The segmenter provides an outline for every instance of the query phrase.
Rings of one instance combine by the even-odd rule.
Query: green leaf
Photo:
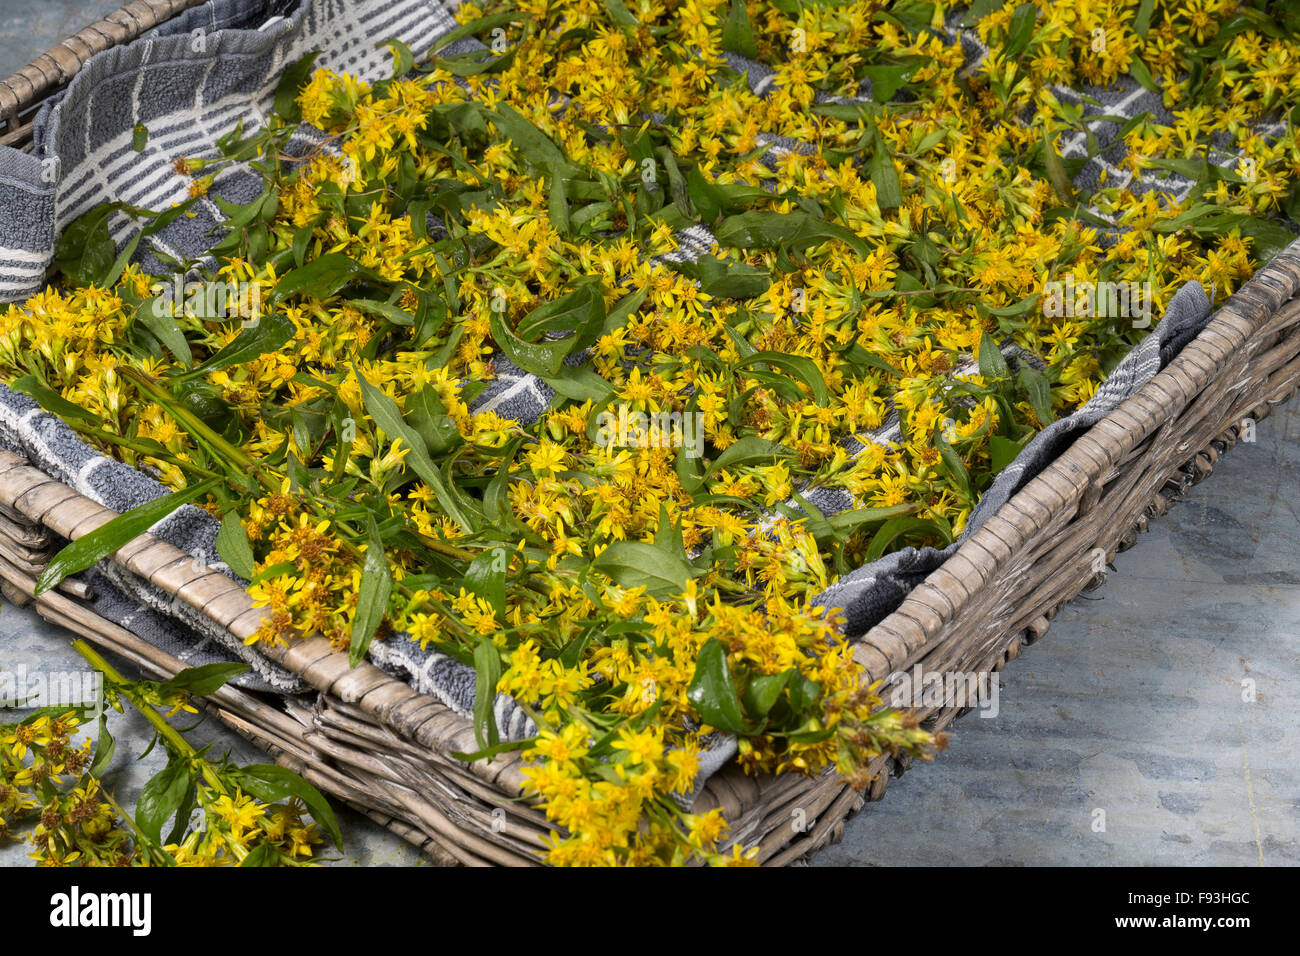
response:
[[[1146,89],[1157,93],[1161,92],[1149,69],[1141,58],[1136,53],[1129,62],[1129,72],[1133,79]]]
[[[500,313],[490,312],[489,325],[493,340],[514,364],[525,371],[547,378],[555,376],[563,363],[563,359],[572,351],[572,339],[538,343],[530,343],[515,335],[504,322]]]
[[[625,29],[636,30],[641,24],[629,10],[622,0],[604,0],[604,4],[614,22]]]
[[[1073,185],[1065,169],[1063,161],[1053,144],[1050,132],[1045,128],[1042,145],[1044,162],[1048,180],[1061,201],[1067,204],[1075,203],[1075,193]]]
[[[179,809],[190,783],[190,764],[188,758],[178,754],[172,754],[166,766],[146,783],[137,802],[135,821],[140,830],[155,843],[161,843],[161,828]]]
[[[222,516],[221,523],[215,542],[218,555],[234,573],[245,580],[251,580],[255,572],[255,561],[249,538],[237,511],[229,511]]]
[[[1037,12],[1037,8],[1031,3],[1024,3],[1017,7],[1007,28],[1007,36],[1002,49],[1003,56],[1009,60],[1016,59],[1026,48],[1032,40]]]
[[[545,381],[558,393],[566,398],[583,403],[589,400],[599,402],[615,394],[616,390],[609,382],[592,369],[584,365],[563,365],[555,376],[546,377]]]
[[[731,0],[730,7],[722,32],[722,49],[753,60],[757,59],[758,52],[752,28],[748,17],[745,0]]]
[[[270,296],[274,302],[296,295],[324,299],[334,294],[349,282],[359,277],[376,278],[376,274],[351,257],[341,253],[328,253],[312,260],[305,265],[291,270],[280,278]]]
[[[1154,8],[1154,0],[1141,0],[1133,25],[1134,32],[1140,37],[1145,38],[1148,32]]]
[[[530,748],[537,741],[538,737],[531,737],[521,740],[503,742],[491,747],[482,748],[472,753],[467,753],[454,751],[450,752],[451,756],[458,760],[469,763],[484,759],[489,759],[503,753]]]
[[[993,380],[1005,379],[1010,377],[1010,370],[996,342],[985,330],[981,335],[978,358],[980,373],[983,378]]]
[[[672,553],[658,546],[642,542],[620,541],[608,546],[592,563],[593,568],[607,575],[617,584],[625,588],[645,587],[648,594],[661,599],[677,597],[684,593],[687,581],[699,573],[682,555]]]
[[[111,762],[116,746],[114,739],[108,730],[106,713],[99,716],[99,731],[92,764],[86,772],[89,777],[99,778],[106,772]]]
[[[435,52],[460,39],[480,34],[500,26],[506,26],[517,20],[525,19],[527,15],[519,11],[511,11],[489,15],[465,24],[461,25],[435,40],[435,46],[431,52]]]
[[[562,177],[552,176],[550,182],[548,197],[548,213],[551,224],[558,234],[562,236],[567,236],[571,234],[571,227],[569,215],[569,206]]]
[[[108,219],[115,207],[106,205],[94,208],[69,224],[63,231],[55,247],[53,266],[69,278],[75,286],[98,285],[113,266],[117,250],[108,230]]]
[[[749,728],[744,718],[740,703],[729,669],[725,646],[716,638],[709,638],[701,648],[696,660],[696,669],[687,692],[688,697],[703,722],[719,730],[740,734],[745,733]]]
[[[405,459],[417,474],[434,492],[435,496],[446,513],[456,521],[469,534],[474,534],[477,530],[472,521],[448,490],[438,470],[430,459],[423,439],[419,433],[405,423],[396,402],[382,391],[368,382],[354,367],[353,371],[361,389],[366,411],[383,432],[391,439],[401,438],[410,450]]]
[[[499,743],[499,730],[495,721],[494,706],[497,693],[496,688],[501,676],[501,662],[498,649],[490,638],[485,637],[475,646],[474,657],[476,681],[473,717],[476,742],[480,749],[494,747]]]
[[[366,314],[376,315],[388,320],[392,324],[404,327],[411,327],[414,323],[414,316],[410,313],[396,305],[390,303],[372,299],[363,299],[349,298],[348,302]]]
[[[50,562],[37,581],[34,592],[38,596],[53,588],[68,576],[83,571],[108,555],[115,552],[183,505],[205,494],[220,482],[221,478],[211,478],[197,483],[185,489],[162,496],[121,514],[94,531],[66,545]]]
[[[876,190],[878,208],[883,211],[898,208],[902,201],[901,185],[891,154],[879,133],[874,132],[875,145],[869,163],[870,176]]]
[[[743,695],[744,710],[748,716],[758,718],[767,716],[790,681],[799,675],[797,668],[791,668],[778,674],[757,676],[750,679]]]
[[[912,502],[888,507],[854,509],[829,516],[825,520],[827,528],[833,534],[845,537],[869,525],[880,523],[895,517],[908,514],[916,510],[918,506]]]
[[[578,288],[557,299],[549,301],[534,309],[520,320],[515,330],[518,336],[529,342],[535,342],[544,335],[564,332],[571,333],[572,338],[561,340],[570,343],[570,352],[577,352],[591,345],[600,336],[606,317],[604,301],[598,283],[584,281]]]
[[[993,435],[990,439],[990,468],[996,474],[1005,469],[1019,454],[1023,447],[1022,442],[1013,440],[999,435]]]
[[[132,149],[137,152],[141,152],[145,149],[148,139],[148,129],[143,123],[138,123],[133,127],[132,144]]]
[[[275,113],[288,123],[295,124],[301,120],[301,108],[296,101],[301,90],[309,80],[315,60],[320,55],[320,51],[313,51],[296,61],[283,71],[276,89],[273,106]]]
[[[801,210],[786,213],[753,210],[726,218],[715,230],[715,237],[720,245],[726,247],[771,249],[782,248],[797,250],[835,240],[842,241],[860,255],[866,256],[869,251],[861,237],[844,226],[821,219]]]
[[[349,653],[349,662],[354,668],[361,662],[375,633],[387,610],[393,582],[384,547],[372,511],[367,516],[368,538],[356,612],[352,628]]]
[[[392,51],[394,58],[394,66],[392,75],[395,79],[403,77],[410,73],[414,65],[414,57],[409,47],[403,42],[395,38],[390,38],[374,45],[378,48],[386,46]]]
[[[722,259],[706,254],[693,261],[685,261],[669,264],[673,269],[698,280],[702,291],[715,298],[744,299],[756,297],[767,291],[771,284],[771,274],[769,269],[751,266],[746,263]]]
[[[97,416],[83,408],[65,399],[34,376],[29,374],[21,376],[9,383],[9,388],[26,394],[34,399],[48,412],[60,418],[81,421],[95,427],[102,427],[103,423]]]
[[[237,662],[218,662],[196,667],[186,668],[159,686],[165,691],[185,691],[197,697],[207,697],[234,678],[248,672],[251,668],[248,664]]]
[[[240,785],[245,792],[264,802],[273,803],[295,797],[301,800],[307,807],[313,819],[330,837],[339,850],[343,847],[342,838],[336,819],[328,801],[317,789],[293,771],[273,764],[256,764],[240,768],[234,772]]]
[[[904,535],[922,532],[929,536],[938,536],[944,545],[951,542],[951,533],[933,519],[916,517],[900,517],[886,522],[874,535],[865,556],[865,564],[879,559],[895,540]]]
[[[485,111],[489,119],[523,157],[530,164],[555,176],[574,178],[579,174],[579,170],[565,155],[554,142],[521,114],[505,103],[499,103],[495,112]]]
[[[242,867],[278,867],[281,863],[281,857],[279,851],[270,842],[262,842],[255,847],[238,866]]]
[[[910,80],[917,68],[913,65],[895,65],[875,64],[863,68],[863,73],[872,83],[872,101],[876,103],[886,103],[894,96],[896,92]]]
[[[159,297],[143,302],[136,310],[134,315],[172,354],[178,362],[187,368],[193,364],[193,358],[191,348],[172,311],[162,306],[170,300]]]
[[[794,453],[789,449],[777,443],[755,436],[749,436],[736,441],[725,450],[711,464],[705,473],[705,478],[725,469],[736,467],[743,464],[772,464],[774,459],[792,457]]]
[[[264,354],[277,352],[292,339],[296,331],[294,325],[287,317],[274,313],[263,313],[254,325],[243,328],[232,341],[206,360],[188,371],[174,377],[175,381],[184,382],[235,365],[247,363]]]
[[[814,400],[818,406],[826,406],[829,400],[829,394],[819,367],[810,358],[769,351],[760,351],[738,363],[734,368],[738,370],[757,364],[773,365],[779,368],[808,385],[813,392]]]
[[[1027,391],[1029,402],[1040,422],[1045,426],[1051,423],[1054,419],[1051,403],[1050,385],[1045,374],[1027,363],[1022,363],[1017,374],[1017,383]]]
[[[504,621],[506,612],[505,577],[509,556],[504,548],[497,548],[480,555],[473,560],[465,574],[465,585],[468,591],[483,599],[487,600],[498,620]]]
[[[941,428],[936,430],[934,437],[934,442],[940,453],[941,460],[945,469],[960,490],[968,500],[972,497],[970,478],[969,474],[960,456],[946,439]]]
[[[445,58],[435,58],[434,63],[438,67],[459,77],[498,73],[511,65],[517,52],[517,48],[512,48],[500,54],[490,49],[471,50]]]
[[[430,455],[440,455],[465,443],[453,417],[447,414],[434,386],[428,385],[407,397],[404,417],[419,433],[424,440]]]

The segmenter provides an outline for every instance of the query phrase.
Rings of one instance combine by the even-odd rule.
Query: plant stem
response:
[[[176,729],[171,726],[153,706],[139,702],[132,693],[132,683],[128,681],[83,639],[75,639],[71,646],[112,684],[126,691],[125,695],[154,728],[176,752],[192,760],[197,760],[205,780],[215,791],[225,794],[226,788],[207,761],[199,758],[195,750]]]

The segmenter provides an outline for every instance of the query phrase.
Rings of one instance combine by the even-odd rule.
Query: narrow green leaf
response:
[[[166,301],[160,297],[143,302],[136,310],[134,315],[172,354],[178,362],[187,368],[193,364],[193,357],[189,343],[171,311],[163,306]]]
[[[237,576],[250,581],[255,572],[255,561],[249,538],[237,511],[229,511],[222,516],[221,523],[215,542],[218,555]]]
[[[760,464],[771,465],[775,459],[792,457],[794,453],[789,449],[777,443],[755,436],[748,436],[733,443],[716,458],[707,469],[704,477],[707,478],[720,471],[741,465]]]
[[[1007,37],[1002,49],[1003,56],[1009,60],[1015,59],[1027,48],[1033,36],[1037,12],[1037,8],[1031,3],[1022,3],[1014,12],[1007,29]]]
[[[11,389],[28,395],[37,401],[44,410],[62,419],[70,419],[84,422],[95,427],[102,427],[103,423],[97,416],[78,405],[68,401],[33,375],[29,374],[15,379],[8,384]]]
[[[66,545],[51,561],[39,578],[34,589],[37,596],[53,588],[68,576],[83,571],[110,554],[115,552],[183,505],[205,494],[220,482],[220,478],[211,478],[197,483],[183,490],[167,494],[121,514],[96,530]]]
[[[469,592],[488,601],[499,621],[504,621],[506,611],[505,578],[509,557],[504,548],[497,548],[480,555],[472,561],[465,574],[465,586]]]
[[[996,342],[985,330],[981,335],[978,358],[980,373],[983,378],[993,380],[1000,380],[1010,377],[1010,370]]]
[[[734,368],[738,370],[757,364],[771,365],[781,369],[808,385],[813,393],[814,400],[818,406],[825,406],[829,400],[829,394],[820,370],[814,361],[810,358],[769,351],[760,351],[738,363]]]
[[[893,157],[879,133],[875,131],[874,136],[875,145],[870,158],[869,167],[870,176],[876,190],[877,204],[882,211],[898,208],[902,202],[902,193],[900,179],[893,163]]]
[[[395,79],[403,77],[410,73],[414,65],[414,57],[409,47],[403,42],[395,38],[390,38],[375,44],[376,48],[387,47],[393,52],[394,64],[392,75]]]
[[[314,51],[304,56],[285,69],[276,88],[273,107],[276,114],[289,123],[298,123],[301,119],[301,108],[297,102],[298,95],[309,79],[316,59],[320,55],[320,51]]]
[[[1028,392],[1028,400],[1043,426],[1050,424],[1054,419],[1052,408],[1050,386],[1047,378],[1043,372],[1026,363],[1022,363],[1017,374],[1017,382]]]
[[[281,862],[280,854],[273,844],[266,842],[262,842],[255,847],[244,859],[239,865],[242,868],[246,867],[253,868],[278,867]]]
[[[299,799],[306,805],[314,820],[330,837],[338,849],[343,849],[342,837],[334,814],[327,800],[316,788],[291,770],[272,764],[256,764],[240,768],[235,774],[243,790],[261,801],[273,803],[295,797]]]
[[[161,843],[161,828],[178,810],[190,783],[190,767],[188,758],[178,754],[173,754],[165,767],[146,783],[137,802],[135,821],[140,830],[155,843]]]
[[[350,663],[354,668],[363,660],[370,643],[387,610],[393,583],[383,543],[380,537],[373,513],[367,513],[368,538],[356,612],[352,626],[349,654]]]
[[[994,473],[999,473],[1007,467],[1019,454],[1023,447],[1022,443],[999,435],[993,435],[990,439],[990,450],[991,468]]]
[[[758,52],[753,31],[748,17],[745,0],[731,0],[729,11],[723,26],[722,39],[722,48],[727,51],[738,54],[752,60],[757,59]]]
[[[474,662],[476,673],[475,699],[473,713],[476,742],[480,749],[495,747],[499,742],[500,737],[494,714],[494,706],[497,693],[496,688],[501,676],[501,662],[498,649],[490,638],[485,637],[479,641],[474,650]]]
[[[629,10],[622,0],[604,0],[604,4],[614,22],[625,29],[636,30],[641,24]]]
[[[99,720],[99,731],[92,764],[86,772],[89,777],[99,778],[107,771],[115,751],[115,740],[109,732],[107,724],[107,718],[106,714],[101,714]]]
[[[719,730],[734,733],[745,733],[748,728],[729,669],[725,646],[716,638],[709,638],[701,648],[696,660],[696,669],[686,694],[703,722]]]
[[[197,697],[204,697],[210,695],[234,678],[248,672],[251,668],[248,664],[237,662],[218,662],[196,667],[186,668],[160,685],[165,691],[185,691]]]
[[[469,534],[474,534],[476,530],[474,524],[447,489],[438,470],[430,459],[423,439],[416,430],[406,424],[395,401],[379,389],[368,382],[354,367],[353,371],[362,392],[366,411],[383,432],[391,439],[401,438],[410,450],[406,459],[416,473],[434,492],[435,496],[446,513],[456,521]]]
[[[488,117],[514,147],[530,164],[555,176],[575,177],[579,172],[555,143],[519,112],[503,102],[498,104],[495,112],[487,111]]]
[[[1049,182],[1062,202],[1069,204],[1075,203],[1075,194],[1074,187],[1065,169],[1063,161],[1053,144],[1050,132],[1045,128],[1042,144],[1044,162]]]
[[[293,338],[296,330],[293,324],[287,317],[274,313],[263,313],[254,325],[242,329],[232,341],[199,365],[175,377],[176,381],[183,382],[236,365],[246,363],[265,354],[278,351]]]

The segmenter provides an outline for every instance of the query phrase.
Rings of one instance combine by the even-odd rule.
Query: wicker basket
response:
[[[1152,381],[1088,431],[1018,493],[888,617],[860,640],[854,652],[872,681],[911,669],[986,673],[997,671],[1045,633],[1059,605],[1105,578],[1094,570],[1099,549],[1108,561],[1193,484],[1210,474],[1219,455],[1300,385],[1300,241],[1281,253],[1227,302],[1206,328]],[[354,668],[322,638],[266,650],[271,659],[299,675],[317,692],[313,705],[223,687],[205,702],[229,726],[317,785],[418,845],[439,863],[534,865],[549,826],[541,812],[521,797],[521,759],[517,753],[467,765],[450,754],[476,749],[470,722],[368,663]],[[722,807],[731,826],[729,841],[757,847],[764,865],[793,863],[841,836],[845,820],[884,792],[889,776],[903,773],[907,762],[880,757],[869,792],[855,792],[834,776],[747,777],[733,764],[712,776],[695,802],[696,811]],[[35,580],[61,542],[93,532],[116,514],[34,468],[18,455],[0,451],[0,573],[6,598],[31,604]],[[22,119],[97,50],[131,38],[194,2],[138,0],[62,44],[0,87],[0,114],[8,122],[0,143],[21,144],[30,134]],[[112,558],[243,638],[256,631],[263,613],[237,584],[163,541],[142,534]],[[33,600],[42,616],[126,657],[151,675],[172,675],[183,663],[90,611],[84,585],[72,581]],[[944,728],[964,711],[949,703],[919,711],[929,728]]]

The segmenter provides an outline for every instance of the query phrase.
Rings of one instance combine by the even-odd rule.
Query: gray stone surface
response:
[[[955,724],[951,748],[932,765],[919,764],[847,827],[844,842],[821,853],[814,865],[1066,864],[1279,865],[1300,863],[1300,769],[1294,756],[1300,727],[1300,424],[1300,402],[1293,401],[1261,425],[1255,445],[1240,445],[1222,459],[1213,476],[1143,535],[1136,548],[1119,556],[1107,586],[1064,607],[1046,637],[1003,671],[998,717],[982,720],[976,711]],[[37,4],[0,0],[0,75],[6,75],[117,4],[51,0]],[[65,630],[49,626],[27,609],[5,607],[0,614],[0,666],[63,671],[80,666]],[[162,759],[157,751],[141,763],[133,759],[151,736],[142,718],[112,716],[120,749],[106,780],[129,804]],[[343,809],[347,865],[412,864],[419,859],[412,847],[361,817]],[[209,721],[192,734],[198,744],[214,741],[247,763],[264,759],[242,739]],[[23,865],[27,848],[13,844],[0,848],[0,865]],[[1243,679],[1255,680],[1256,701],[1242,702]],[[1094,831],[1097,810],[1105,810],[1105,832]]]
[[[818,855],[815,865],[966,864],[1147,865],[1294,865],[1300,862],[1300,764],[1296,759],[1300,665],[1300,403],[1294,400],[1259,425],[1255,444],[1240,444],[1221,458],[1214,472],[1117,559],[1107,585],[1064,606],[1045,637],[1002,671],[998,716],[983,719],[976,710],[955,723],[950,748],[933,765],[917,764],[847,826],[844,842]],[[1254,681],[1255,701],[1245,702],[1243,681]],[[1105,811],[1105,832],[1094,831],[1097,809]]]

